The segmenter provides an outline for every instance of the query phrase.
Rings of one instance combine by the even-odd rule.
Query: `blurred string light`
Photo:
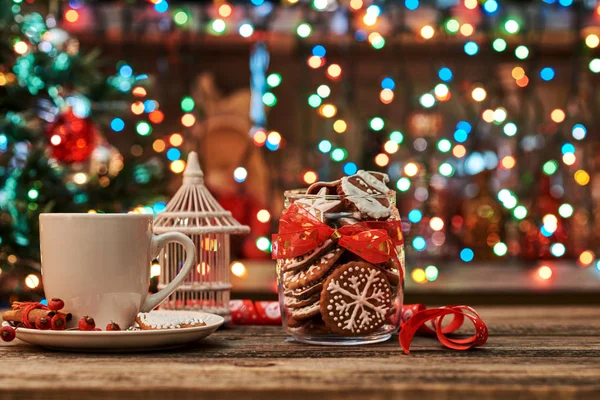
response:
[[[245,168],[240,166],[235,169],[234,172],[233,176],[235,181],[239,183],[241,183],[245,181],[247,177],[248,173],[246,169]]]
[[[479,49],[478,44],[472,41],[468,41],[470,42],[465,43],[464,48],[465,53],[470,56],[476,55]]]
[[[526,46],[522,45],[519,45],[515,50],[515,55],[518,59],[522,60],[526,59],[529,55],[529,50]]]
[[[401,192],[405,192],[410,189],[411,185],[411,180],[405,177],[401,177],[397,182],[396,186]]]
[[[420,210],[414,209],[408,213],[408,218],[411,223],[415,223],[415,224],[420,222],[422,218],[422,213]]]
[[[375,117],[371,119],[370,124],[369,124],[371,129],[375,131],[380,131],[384,128],[385,124],[384,120],[380,117]]]
[[[542,80],[546,81],[550,81],[555,77],[555,73],[553,68],[549,67],[544,67],[540,72],[540,76]]]
[[[518,33],[520,27],[517,21],[513,19],[510,19],[505,22],[504,27],[507,33],[514,34]]]
[[[577,140],[581,140],[585,138],[587,131],[584,125],[580,124],[575,124],[572,129],[572,134],[573,138]]]
[[[485,100],[487,96],[487,92],[481,87],[476,87],[472,90],[471,95],[474,101],[481,102]]]
[[[585,43],[587,47],[592,48],[597,48],[600,43],[600,38],[595,34],[589,34],[585,39]]]
[[[427,282],[427,278],[425,272],[422,268],[417,268],[412,271],[411,276],[411,278],[417,283],[421,283],[419,284],[425,283]]]
[[[451,81],[453,76],[452,72],[449,68],[445,67],[441,68],[440,68],[438,72],[438,77],[444,82],[449,82]]]
[[[507,44],[505,40],[501,38],[497,38],[492,42],[492,46],[495,51],[500,52],[506,50],[507,46]]]
[[[487,13],[492,14],[499,10],[497,9],[499,8],[498,3],[496,0],[486,0],[483,5],[484,10],[485,10]]]
[[[459,30],[462,35],[467,37],[472,35],[474,32],[474,27],[470,24],[466,23],[462,25],[461,26]]]
[[[238,29],[239,35],[245,38],[248,38],[252,36],[254,32],[254,28],[251,24],[246,22],[246,23],[241,24]]]
[[[458,21],[455,19],[453,18],[446,21],[445,27],[448,32],[452,34],[453,34],[457,33],[460,27],[460,25]]]
[[[468,248],[463,248],[460,253],[460,257],[462,261],[466,262],[470,262],[473,261],[474,257],[474,253],[472,249]]]
[[[433,265],[430,265],[426,267],[424,271],[426,279],[431,282],[435,281],[438,277],[439,275],[439,271],[437,267]]]
[[[337,80],[341,77],[342,71],[341,67],[337,64],[331,64],[327,69],[326,74],[327,72],[327,76],[333,80]]]
[[[340,120],[336,120],[333,125],[333,128],[335,132],[341,134],[347,131],[347,124],[344,120],[338,119]]]
[[[183,26],[187,24],[190,18],[187,12],[183,10],[179,10],[174,13],[173,18],[174,22],[179,26]]]
[[[396,85],[395,81],[393,79],[389,77],[386,77],[382,79],[381,84],[382,89],[394,90]]]
[[[399,144],[401,144],[403,141],[404,140],[404,136],[401,132],[396,130],[397,131],[392,131],[390,134],[389,139]]]
[[[311,35],[312,29],[312,28],[310,24],[306,23],[303,23],[298,26],[296,31],[299,37],[300,36],[302,38],[306,38]]]
[[[545,265],[538,267],[537,273],[540,278],[544,280],[547,280],[551,278],[553,274],[553,272],[551,268]]]
[[[405,6],[407,9],[412,11],[417,9],[418,8],[420,4],[419,0],[405,0],[404,2]]]
[[[358,170],[358,166],[354,163],[353,162],[349,162],[345,164],[344,165],[343,170],[346,175],[351,175],[355,174]]]
[[[433,27],[429,25],[426,25],[421,28],[420,33],[421,37],[427,40],[433,38],[435,31]]]

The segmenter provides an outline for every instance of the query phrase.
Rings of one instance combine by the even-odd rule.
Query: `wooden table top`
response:
[[[478,311],[489,327],[490,337],[485,347],[465,352],[446,350],[432,338],[415,338],[410,355],[402,354],[396,337],[383,344],[353,347],[315,347],[289,341],[281,328],[251,326],[222,329],[206,339],[186,348],[162,352],[138,354],[83,354],[54,352],[27,345],[17,340],[8,344],[0,343],[0,398],[60,398],[113,399],[117,398],[230,399],[318,399],[323,397],[348,400],[357,398],[398,399],[418,397],[423,400],[438,399],[600,399],[600,307],[479,307]]]

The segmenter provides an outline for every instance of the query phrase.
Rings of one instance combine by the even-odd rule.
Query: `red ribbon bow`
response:
[[[404,305],[402,312],[402,317],[401,330],[399,336],[399,342],[405,354],[409,353],[410,345],[414,336],[417,332],[432,335],[436,335],[441,344],[448,348],[456,350],[467,350],[485,344],[488,337],[488,330],[486,325],[474,309],[468,306],[450,306],[428,309],[423,304],[414,304],[412,305]],[[463,325],[465,318],[472,322],[476,331],[473,336],[463,339],[448,338],[446,335],[456,331]],[[447,326],[443,327],[442,324],[443,318],[449,315],[453,315],[453,318]],[[426,325],[427,322],[431,322],[432,328]]]
[[[272,257],[276,259],[297,257],[313,250],[320,246],[328,239],[336,240],[338,245],[356,254],[365,260],[375,264],[386,262],[394,253],[394,247],[403,243],[403,239],[401,231],[401,221],[367,221],[345,226],[338,229],[332,228],[320,221],[303,208],[292,204],[281,217],[279,224],[279,233],[272,236]]]

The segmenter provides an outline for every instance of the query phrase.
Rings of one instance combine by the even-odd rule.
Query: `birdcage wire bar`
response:
[[[167,206],[165,211],[157,216],[154,226],[154,232],[161,233],[176,231],[186,234],[194,243],[197,250],[195,266],[182,285],[160,306],[165,309],[186,310],[200,310],[230,317],[229,305],[231,285],[229,272],[230,258],[230,234],[241,234],[249,232],[249,228],[238,223],[232,216],[231,212],[224,210],[204,185],[202,172],[199,165],[196,153],[192,152],[189,157],[182,186]],[[159,288],[164,287],[179,271],[185,258],[183,246],[170,242],[161,252],[158,259],[161,266],[161,272],[159,276]]]

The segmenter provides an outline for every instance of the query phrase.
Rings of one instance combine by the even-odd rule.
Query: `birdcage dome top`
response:
[[[250,228],[239,223],[232,215],[230,211],[225,210],[208,190],[204,184],[204,175],[200,167],[197,152],[191,152],[188,157],[186,168],[183,175],[183,184],[166,206],[165,210],[156,217],[154,223],[154,232],[161,233],[176,231],[188,234],[223,233],[232,234],[245,234],[249,232]]]

